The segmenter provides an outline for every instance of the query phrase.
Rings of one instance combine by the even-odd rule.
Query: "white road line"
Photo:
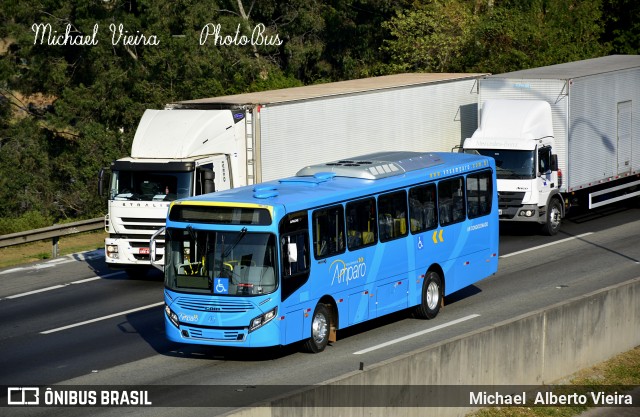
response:
[[[58,285],[44,288],[27,292],[10,296],[5,297],[5,299],[13,299],[22,297],[35,294],[52,290],[65,287],[68,284],[61,284],[63,285]]]
[[[530,248],[500,256],[500,258],[505,258],[540,249],[542,248],[577,239],[593,234],[593,232],[589,232],[583,234],[556,241]]]
[[[41,332],[39,334],[49,334],[88,324],[89,324],[128,314],[139,311],[159,306],[164,304],[164,302],[160,302],[129,310],[105,316],[90,320],[85,321],[62,327]]]
[[[109,277],[110,276],[118,274],[119,273],[113,273],[103,276],[97,276],[80,280],[74,281],[70,283],[72,284],[80,284]]]
[[[5,297],[5,299],[13,299],[48,291],[66,287],[67,286],[73,284],[80,284],[92,281],[111,277],[112,276],[122,274],[122,271],[113,273],[101,276],[97,276],[85,279],[74,281],[68,284],[62,284],[44,288],[27,292],[9,296]]]
[[[69,258],[65,257],[60,257],[62,258],[57,258],[50,260],[44,263],[53,264],[65,263],[69,262]],[[70,260],[73,261],[73,259]]]
[[[16,272],[25,270],[25,268],[23,267],[19,267],[17,268],[13,268],[8,270],[2,271],[1,270],[0,275],[14,273]]]
[[[45,268],[55,267],[55,266],[73,262],[81,262],[96,259],[104,258],[104,249],[99,249],[94,251],[82,252],[68,255],[50,260],[30,266],[24,267],[18,267],[0,272],[0,275],[14,273],[18,271],[32,269],[37,270]]]
[[[358,355],[366,353],[389,346],[403,341],[423,335],[432,332],[466,321],[481,316],[478,314],[473,314],[468,316],[457,319],[450,322],[446,323],[415,333],[399,338],[365,349],[353,353],[356,355]]]

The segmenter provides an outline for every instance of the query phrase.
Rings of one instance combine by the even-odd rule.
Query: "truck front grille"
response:
[[[522,205],[523,200],[525,193],[523,192],[503,192],[498,192],[498,206],[500,210],[500,219],[513,219]]]

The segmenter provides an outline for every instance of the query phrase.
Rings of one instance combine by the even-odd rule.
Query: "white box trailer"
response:
[[[556,233],[567,208],[578,204],[592,208],[638,195],[640,167],[640,116],[638,110],[640,103],[640,56],[613,55],[609,56],[488,76],[480,79],[479,98],[480,126],[476,134],[465,142],[465,149],[481,150],[486,154],[496,151],[511,149],[531,150],[535,168],[531,178],[498,177],[502,221],[537,221],[551,234]],[[514,113],[518,107],[510,104],[514,100],[529,100],[529,112]],[[525,137],[525,131],[550,131],[552,137]],[[545,102],[550,109],[551,117],[546,119],[538,103]],[[547,161],[541,157],[542,148],[550,150],[552,158]],[[557,167],[547,175],[548,166],[540,166],[557,161]],[[520,120],[520,125],[511,123],[511,132],[506,126],[508,121]],[[561,207],[550,204],[560,199]],[[542,127],[550,120],[553,126]]]
[[[104,224],[110,236],[105,241],[106,260],[109,266],[133,270],[135,266],[149,266],[149,237],[164,225],[169,202],[174,199],[292,176],[302,167],[353,155],[395,150],[414,151],[449,151],[463,142],[477,126],[477,80],[485,74],[442,74],[416,73],[395,75],[170,103],[162,110],[146,110],[135,134],[131,156],[112,162],[109,208]],[[161,240],[158,255],[162,254]]]
[[[450,74],[414,73],[369,78],[292,88],[180,102],[169,106],[174,109],[231,109],[243,112],[247,121],[247,184],[256,183],[294,175],[300,167],[351,155],[385,150],[450,151],[452,147],[461,145],[466,135],[474,131],[477,123],[477,97],[477,81],[484,74]]]

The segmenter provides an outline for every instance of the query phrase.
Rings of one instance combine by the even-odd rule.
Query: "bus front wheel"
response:
[[[441,307],[443,295],[442,280],[438,273],[434,271],[429,271],[426,275],[422,288],[422,293],[421,302],[415,309],[415,315],[419,318],[428,319],[432,319],[436,317]]]
[[[331,318],[329,310],[325,304],[318,304],[314,311],[311,323],[311,336],[305,343],[305,348],[308,352],[315,353],[323,352],[329,341],[329,337]]]

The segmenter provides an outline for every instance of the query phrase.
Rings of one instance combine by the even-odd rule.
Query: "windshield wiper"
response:
[[[234,243],[232,244],[230,248],[225,251],[222,256],[222,259],[226,259],[233,250],[245,236],[247,232],[247,228],[243,227],[239,235]]]

